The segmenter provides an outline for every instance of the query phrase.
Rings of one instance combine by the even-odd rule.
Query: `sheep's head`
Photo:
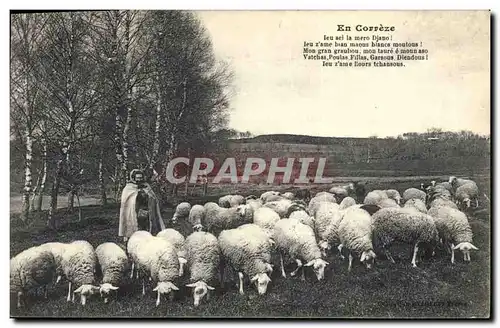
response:
[[[455,250],[460,250],[464,255],[464,261],[470,262],[470,250],[479,250],[479,249],[469,242],[462,242],[452,248]]]
[[[81,303],[83,306],[84,304],[85,306],[87,297],[93,295],[99,291],[100,289],[99,287],[88,284],[84,284],[74,291],[74,293],[80,293]]]
[[[303,265],[307,267],[310,266],[314,267],[313,268],[313,270],[316,275],[316,276],[319,281],[323,279],[324,277],[324,272],[326,265],[330,264],[329,263],[320,258],[316,259],[315,259]]]
[[[323,240],[319,242],[318,245],[320,249],[322,256],[325,257],[327,256],[327,252],[331,249],[331,246],[327,241]]]
[[[202,224],[197,224],[193,226],[193,231],[198,232],[203,230],[203,228]]]
[[[258,292],[261,295],[266,293],[268,284],[271,280],[266,273],[259,273],[252,277],[250,281],[256,285]]]
[[[450,176],[449,180],[448,182],[453,185],[455,182],[456,184],[457,178],[454,176]]]
[[[209,290],[214,290],[215,288],[210,286],[206,283],[203,281],[197,281],[197,282],[185,285],[188,287],[193,288],[193,292],[194,304],[195,307],[199,305],[202,298],[206,295],[207,295]]]
[[[157,292],[157,298],[156,305],[157,307],[160,303],[160,300],[161,294],[168,294],[174,291],[175,290],[176,291],[180,290],[171,282],[159,282],[158,285],[152,290]]]
[[[104,303],[108,303],[109,299],[110,298],[108,298],[111,292],[111,291],[115,291],[119,289],[119,287],[113,286],[113,285],[109,283],[105,283],[100,285],[99,292],[104,301]]]
[[[365,264],[368,269],[370,269],[373,267],[374,263],[374,259],[376,258],[376,254],[372,251],[374,250],[370,250],[368,251],[364,251],[361,255],[360,262]]]
[[[436,181],[434,180],[431,181],[431,185],[433,188],[436,184]]]
[[[461,201],[461,206],[463,206],[463,208],[470,208],[471,204],[471,202],[470,198],[467,197],[465,198]]]
[[[237,212],[240,217],[245,217],[249,215],[251,215],[252,208],[250,204],[243,204],[245,205],[241,205],[237,206]]]

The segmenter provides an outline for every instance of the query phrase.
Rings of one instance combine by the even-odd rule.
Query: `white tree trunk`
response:
[[[30,210],[30,198],[32,186],[32,174],[31,170],[32,162],[32,156],[33,148],[32,150],[33,142],[31,132],[27,128],[26,135],[26,146],[25,151],[26,149],[25,158],[25,179],[23,192],[22,205],[22,212],[21,219],[23,222],[27,222],[29,218]]]
[[[46,183],[47,177],[48,166],[47,145],[45,138],[42,139],[43,151],[42,157],[43,159],[43,165],[40,184],[37,191],[37,195],[35,209],[37,211],[41,211],[42,209],[43,197],[45,190]]]

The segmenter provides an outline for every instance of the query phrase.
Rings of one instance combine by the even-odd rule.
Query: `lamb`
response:
[[[288,255],[290,258],[295,260],[298,266],[290,275],[294,277],[300,268],[312,266],[318,280],[324,279],[324,272],[325,266],[329,264],[321,258],[321,252],[316,241],[313,229],[295,219],[279,220],[274,228],[273,237],[276,247],[280,254],[281,272],[282,276],[286,279],[286,274],[284,270],[283,256]],[[302,271],[302,280],[305,280],[303,269]]]
[[[349,197],[345,197],[341,202],[339,206],[339,209],[342,210],[354,205],[356,205],[356,202],[354,198],[347,196]]]
[[[202,227],[202,222],[204,218],[205,212],[205,208],[201,205],[195,204],[197,205],[193,205],[190,211],[189,216],[189,222],[193,231],[201,231]]]
[[[194,232],[186,238],[185,244],[186,248],[186,252],[187,268],[190,274],[189,279],[190,283],[185,286],[193,289],[194,306],[198,306],[205,295],[209,298],[209,290],[214,290],[215,288],[210,285],[216,280],[220,262],[220,252],[217,238],[212,234],[205,232]]]
[[[176,206],[175,212],[172,218],[172,224],[176,224],[178,220],[182,220],[182,221],[186,220],[189,216],[190,211],[191,207],[190,203],[186,202],[182,202]]]
[[[146,275],[150,276],[152,281],[158,284],[153,290],[157,292],[157,296],[156,307],[160,304],[161,294],[169,294],[173,298],[173,291],[180,290],[174,283],[178,277],[180,268],[179,263],[178,256],[173,245],[165,239],[157,237],[151,237],[140,240],[136,248],[137,264],[137,268],[144,272],[142,286],[142,292],[145,296],[145,287]]]
[[[321,251],[322,256],[326,258],[327,251],[331,249],[331,247],[339,243],[338,232],[338,226],[342,218],[339,209],[339,205],[327,202],[322,202],[324,203],[320,203],[314,217],[314,231],[318,239],[318,245]]]
[[[244,204],[245,204],[246,201],[244,197],[240,195],[227,195],[220,198],[219,199],[219,203],[218,203],[220,207],[229,208]]]
[[[438,207],[434,207],[429,210],[429,214],[433,217],[441,239],[446,246],[448,246],[451,253],[451,263],[454,264],[454,250],[460,249],[464,256],[464,261],[470,261],[470,250],[478,250],[478,248],[472,244],[472,239],[473,235],[469,223],[465,214],[457,209],[445,206]]]
[[[360,254],[360,262],[365,264],[368,269],[371,269],[376,256],[373,250],[372,237],[372,220],[370,214],[365,210],[358,208],[352,208],[346,211],[344,216],[338,227],[338,232],[341,245],[349,250],[349,262],[348,271],[351,271],[353,258],[352,253]]]
[[[280,220],[280,216],[276,212],[270,208],[266,207],[261,207],[254,211],[253,219],[253,223],[263,229],[266,233],[269,232],[268,235],[270,235],[272,230],[277,222]]]
[[[426,200],[426,193],[423,191],[419,189],[415,188],[408,188],[410,189],[406,189],[403,193],[403,198],[404,202],[405,202],[411,199],[419,199],[423,201],[424,203]]]
[[[271,244],[268,236],[264,231],[254,224],[247,224],[236,229],[226,230],[222,231],[218,238],[219,247],[224,257],[238,274],[239,278],[239,293],[244,295],[243,283],[244,273],[250,278],[250,282],[255,283],[259,294],[266,294],[268,284],[271,280],[268,275],[272,273],[271,258]]]
[[[185,243],[185,239],[183,235],[174,229],[169,228],[161,231],[157,234],[157,237],[162,238],[170,242],[174,247],[178,256],[180,270],[179,268],[179,277],[183,276],[184,272],[184,265],[186,264],[185,253],[185,249],[184,245]]]
[[[96,293],[101,288],[94,286],[97,258],[93,246],[86,241],[78,240],[67,245],[62,255],[62,259],[61,263],[65,277],[68,279],[69,283],[67,301],[74,301],[74,293],[80,293],[81,304],[85,306],[87,297]],[[76,290],[72,292],[72,284],[79,286]]]
[[[414,209],[422,213],[427,214],[427,209],[425,204],[422,200],[418,199],[410,199],[404,204],[404,208],[407,208]]]
[[[290,192],[284,192],[286,193],[282,193],[281,196],[286,199],[293,200],[295,197],[294,193]]]
[[[203,225],[207,231],[212,233],[217,236],[222,230],[232,229],[244,224],[253,222],[253,208],[249,205],[240,205],[236,207],[228,208],[223,208],[214,203],[207,203],[205,206],[205,215]]]
[[[478,199],[479,191],[478,187],[476,183],[471,181],[460,186],[455,190],[455,198],[460,207],[469,208],[470,206],[471,200],[475,200],[476,206],[477,208],[478,206]]]
[[[45,298],[47,298],[47,285],[53,281],[56,270],[56,264],[52,253],[43,247],[35,246],[25,250],[18,254],[10,260],[10,292],[16,294],[17,298],[17,307],[20,308],[24,299],[26,293],[35,288],[42,286],[45,291]]]
[[[134,276],[134,269],[136,274],[136,279],[138,278],[139,272],[136,268],[138,262],[137,253],[137,248],[142,239],[146,239],[152,237],[152,235],[147,231],[139,230],[134,233],[129,239],[127,243],[127,252],[130,258],[132,263],[131,267],[131,271],[130,278],[132,279]]]
[[[387,248],[395,241],[399,241],[405,243],[414,244],[412,263],[412,267],[416,267],[416,260],[419,247],[420,244],[428,245],[434,247],[438,239],[438,234],[435,223],[431,216],[408,208],[383,208],[372,215],[373,233],[373,240],[375,245],[381,246],[388,259],[395,263]]]
[[[384,190],[389,199],[393,199],[399,206],[401,202],[401,196],[399,192],[397,190],[393,189],[387,189],[389,190]]]
[[[104,300],[104,303],[108,303],[110,293],[119,289],[129,268],[130,265],[128,257],[124,250],[116,244],[111,242],[107,242],[98,246],[95,251],[102,274],[102,282],[99,291],[101,296]]]
[[[266,203],[268,198],[274,195],[276,196],[280,194],[279,193],[278,191],[268,191],[261,194],[260,198],[264,204],[265,203]]]
[[[374,191],[370,191],[365,197],[363,203],[367,205],[377,205],[383,200],[388,198],[387,194],[384,191],[380,190],[372,190]]]
[[[310,226],[308,227],[314,228],[314,218],[310,216],[309,215],[305,210],[298,210],[300,211],[295,211],[290,214],[289,219],[295,219],[304,224]]]

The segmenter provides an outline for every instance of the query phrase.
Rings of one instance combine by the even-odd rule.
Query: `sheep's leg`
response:
[[[286,278],[286,274],[284,269],[284,265],[283,258],[282,254],[280,254],[280,259],[281,269],[281,273],[283,278]]]
[[[159,306],[161,299],[161,294],[159,290],[157,294],[156,306]]]
[[[302,264],[303,265],[301,261],[298,259],[296,259],[297,267],[294,271],[289,274],[293,277],[294,276],[295,276],[300,268],[302,268]]]
[[[133,279],[134,273],[135,264],[136,263],[132,262],[131,269],[130,279]]]
[[[340,257],[343,261],[345,258],[342,253],[342,250],[344,246],[341,244],[337,247],[339,254]]]
[[[73,283],[69,282],[67,301],[68,302],[72,301],[71,300],[71,292],[72,284]]]
[[[467,262],[467,254],[465,253],[463,254],[464,260],[464,262]]]
[[[72,292],[72,301],[74,304],[75,300],[75,294],[76,293]]]
[[[470,253],[466,253],[467,257],[466,261],[470,262]]]
[[[384,248],[384,253],[389,260],[394,264],[395,264],[395,261],[390,253],[388,249]]]
[[[142,280],[142,295],[144,296],[146,294],[145,289],[146,278],[144,277]]]
[[[301,274],[301,281],[305,281],[305,272],[304,267],[302,267]]]
[[[349,261],[348,268],[348,272],[351,272],[353,257],[351,252],[349,252]]]
[[[478,197],[475,198],[476,204],[476,209],[478,206]]]
[[[54,284],[55,285],[59,283],[62,278],[62,276],[60,275],[58,275]]]
[[[454,251],[454,246],[455,245],[451,244],[451,263],[454,264],[454,259],[455,257],[454,254],[455,256]]]
[[[243,282],[243,280],[244,276],[242,272],[238,272],[239,280],[239,293],[242,295],[244,295]]]
[[[46,285],[44,285],[44,298],[47,299],[48,299],[48,286]]]
[[[413,258],[412,257],[412,262],[411,262],[413,267],[417,267],[416,263],[416,259],[419,247],[418,246],[419,243],[417,242],[414,247]]]

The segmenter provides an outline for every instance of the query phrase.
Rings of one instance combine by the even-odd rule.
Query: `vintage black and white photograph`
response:
[[[339,11],[102,10],[70,11],[10,11],[10,318],[321,318],[344,319],[472,318],[485,319],[491,317],[491,48],[491,12],[487,10]]]

